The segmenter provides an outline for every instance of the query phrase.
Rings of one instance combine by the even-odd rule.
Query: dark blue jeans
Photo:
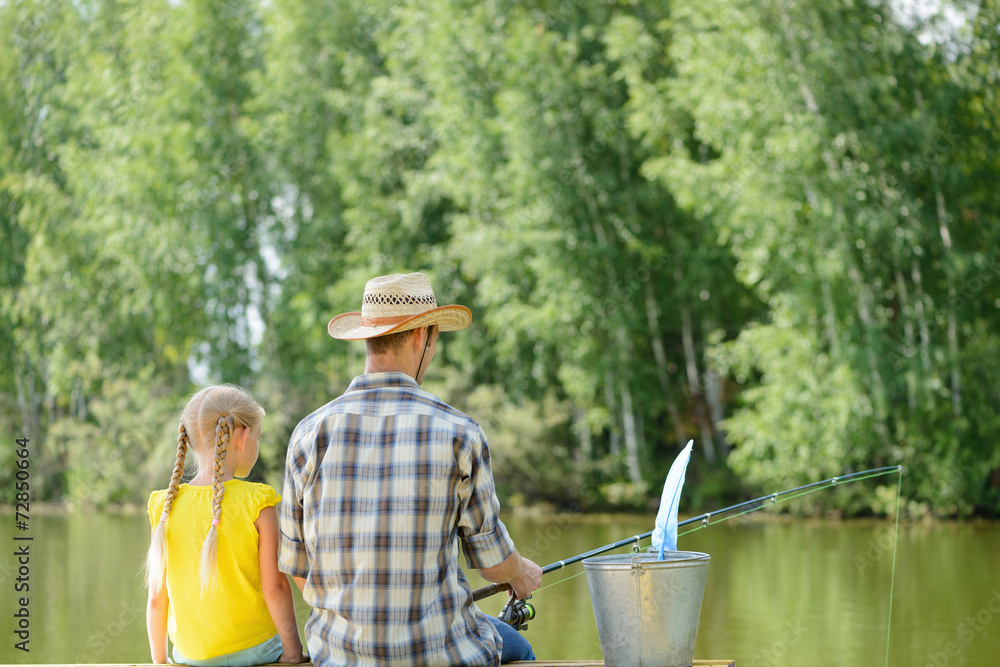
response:
[[[516,630],[506,623],[495,617],[488,616],[489,619],[497,629],[501,636],[503,644],[501,654],[501,663],[506,663],[514,661],[533,661],[536,659],[529,642]]]

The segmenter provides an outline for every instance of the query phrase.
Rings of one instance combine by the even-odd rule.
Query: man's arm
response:
[[[516,598],[523,599],[539,588],[541,582],[542,572],[540,567],[532,561],[521,557],[516,550],[508,556],[498,565],[488,568],[484,568],[477,570],[482,577],[492,583],[509,584]]]
[[[282,496],[278,511],[278,570],[292,577],[296,584],[301,590],[309,570],[308,556],[304,545],[302,489],[298,476],[302,466],[308,464],[304,457],[295,456],[298,449],[296,442],[297,427],[290,440],[287,452]]]
[[[458,529],[469,566],[475,568],[488,582],[500,584],[509,584],[517,598],[523,599],[539,587],[542,575],[540,566],[520,556],[499,517],[500,509],[490,465],[489,447],[481,427],[473,422],[474,428],[468,433],[466,442],[469,446],[463,449],[457,459],[458,468],[469,478],[464,506],[459,516]],[[485,563],[500,561],[498,565],[482,567]]]

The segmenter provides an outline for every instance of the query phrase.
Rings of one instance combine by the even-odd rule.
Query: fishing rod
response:
[[[902,466],[889,466],[852,473],[835,477],[771,494],[747,501],[713,512],[706,513],[678,522],[678,528],[701,521],[701,527],[707,527],[755,511],[793,494],[803,495],[842,483],[849,483],[882,476],[897,472],[902,473]],[[587,552],[573,557],[550,564],[542,568],[543,575],[563,568],[593,556],[599,555],[618,548],[636,543],[652,536],[652,530]],[[473,600],[478,601],[510,588],[509,584],[490,584],[473,591]]]

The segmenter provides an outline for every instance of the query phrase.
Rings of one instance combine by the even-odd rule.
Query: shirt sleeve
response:
[[[467,435],[465,446],[460,451],[458,464],[463,476],[463,482],[460,488],[463,502],[460,511],[458,530],[468,566],[475,569],[489,568],[500,564],[516,549],[499,517],[500,511],[490,464],[490,455],[485,435],[477,424]]]
[[[281,496],[270,486],[266,484],[256,484],[253,490],[253,516],[255,521],[258,517],[263,508],[277,505],[281,501]]]
[[[301,482],[301,469],[304,459],[296,443],[296,434],[294,432],[287,451],[283,491],[278,511],[280,532],[278,558],[278,568],[282,572],[295,577],[305,578],[309,572],[308,556],[303,533],[303,509],[302,502],[303,492]]]

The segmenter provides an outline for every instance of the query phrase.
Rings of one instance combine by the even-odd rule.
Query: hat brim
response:
[[[422,312],[397,323],[377,326],[366,326],[362,324],[361,312],[348,312],[335,317],[328,323],[328,333],[334,338],[344,340],[362,340],[388,334],[401,332],[426,326],[437,325],[440,331],[453,331],[463,329],[469,326],[472,320],[471,311],[463,305],[447,305]]]

